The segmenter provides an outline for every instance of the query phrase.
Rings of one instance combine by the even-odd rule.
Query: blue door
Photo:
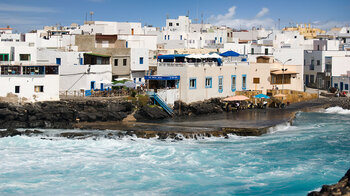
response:
[[[343,91],[344,89],[344,83],[342,82],[340,82],[340,91]]]
[[[102,82],[100,85],[100,89],[101,91],[104,90],[104,84]]]
[[[90,89],[95,89],[95,81],[91,81]]]

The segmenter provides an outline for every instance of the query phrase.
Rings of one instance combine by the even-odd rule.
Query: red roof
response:
[[[12,30],[12,28],[0,28],[0,30]]]

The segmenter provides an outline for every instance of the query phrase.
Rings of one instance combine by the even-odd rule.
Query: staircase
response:
[[[152,92],[147,92],[147,95],[161,106],[168,114],[172,116],[173,114],[174,116],[174,112],[166,103],[160,96],[157,95],[159,94]]]

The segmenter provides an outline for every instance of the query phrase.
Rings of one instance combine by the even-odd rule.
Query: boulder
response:
[[[0,138],[7,137],[11,137],[19,135],[21,135],[21,132],[17,131],[16,129],[10,128],[5,131],[0,131]]]
[[[148,106],[146,105],[147,106],[142,106],[134,115],[134,117],[138,120],[159,120],[169,118],[169,116],[164,110],[157,106],[153,107]]]
[[[345,175],[337,184],[331,185],[323,185],[321,190],[318,193],[317,191],[311,192],[307,195],[310,196],[319,196],[338,195],[350,195],[350,168]]]

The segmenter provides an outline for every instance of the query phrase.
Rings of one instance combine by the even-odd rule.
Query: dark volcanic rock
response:
[[[19,135],[21,135],[21,132],[20,132],[15,129],[10,128],[5,131],[0,131],[0,138],[7,137],[11,137]]]
[[[134,115],[134,117],[138,120],[158,120],[168,118],[169,116],[164,110],[158,107],[150,107],[146,105],[147,106],[142,106]]]
[[[206,114],[217,113],[221,113],[225,110],[221,109],[223,108],[223,103],[218,98],[215,98],[201,102],[196,102],[191,104],[187,104],[179,101],[175,102],[174,106],[174,110],[177,115],[197,115]]]
[[[308,196],[325,196],[346,195],[350,195],[350,168],[345,175],[337,184],[331,185],[323,185],[321,191],[319,192],[315,191],[308,194]]]
[[[0,128],[64,128],[62,129],[72,128],[76,122],[85,122],[108,121],[120,121],[122,120],[133,111],[134,107],[132,103],[126,101],[116,100],[87,101],[81,100],[76,100],[74,101],[41,102],[35,103],[27,103],[23,105],[18,105],[0,102]]]

